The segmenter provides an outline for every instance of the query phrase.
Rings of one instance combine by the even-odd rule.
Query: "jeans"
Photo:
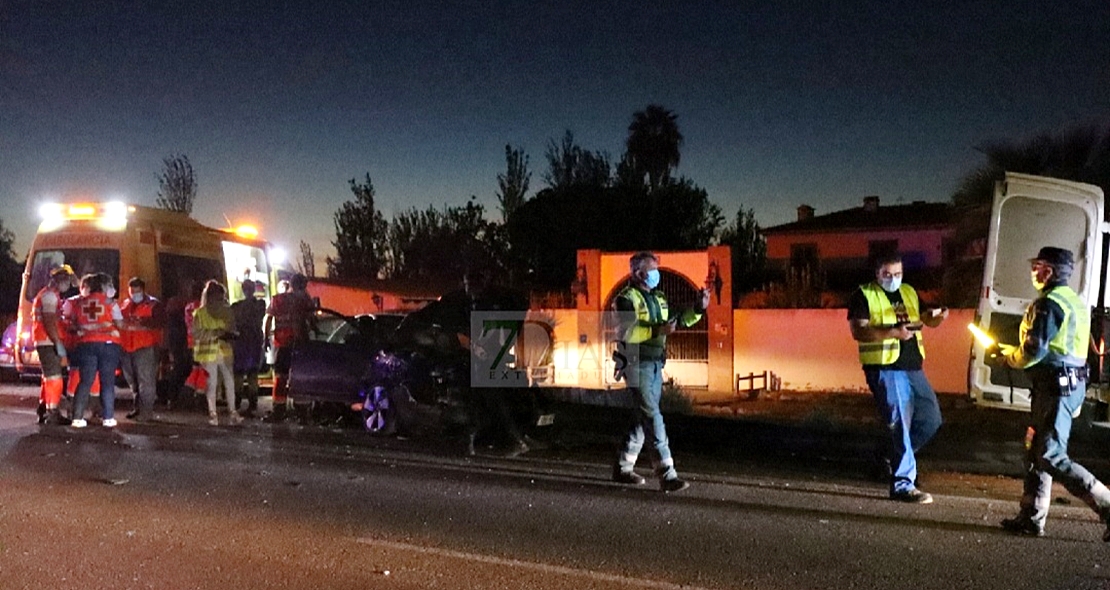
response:
[[[1030,424],[1033,429],[1033,438],[1025,458],[1026,476],[1024,480],[1021,514],[1043,528],[1049,509],[1053,479],[1058,480],[1070,493],[1083,501],[1103,519],[1110,515],[1110,491],[1083,466],[1072,461],[1068,455],[1068,444],[1074,415],[1082,406],[1086,390],[1086,382],[1082,380],[1070,395],[1061,396],[1051,371],[1030,371],[1030,377],[1032,382]]]
[[[73,354],[79,370],[80,377],[74,400],[73,419],[82,419],[88,404],[90,392],[95,378],[99,375],[102,412],[102,419],[114,419],[115,381],[115,371],[119,365],[121,350],[118,344],[112,343],[95,342],[78,344]]]
[[[629,368],[636,371],[635,380],[628,388],[634,397],[635,408],[632,423],[618,460],[618,468],[622,471],[628,472],[632,471],[645,442],[649,440],[654,444],[658,462],[655,466],[656,474],[663,479],[675,479],[677,475],[670,449],[663,418],[660,409],[660,401],[662,393],[662,375],[663,361],[657,361],[641,361]]]
[[[158,366],[159,360],[157,347],[152,346],[139,349],[129,353],[124,352],[122,358],[122,367],[124,375],[135,395],[135,409],[140,415],[148,417],[152,415],[156,396]]]
[[[865,369],[866,380],[874,398],[879,415],[889,432],[890,440],[889,454],[892,470],[891,493],[902,493],[914,490],[917,476],[917,465],[915,453],[933,438],[942,423],[940,411],[936,395],[921,370],[909,371],[899,370]]]

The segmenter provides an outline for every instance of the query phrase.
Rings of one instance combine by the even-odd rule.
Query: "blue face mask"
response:
[[[879,284],[884,291],[891,293],[898,291],[901,285],[902,281],[901,277],[893,277],[889,278],[883,278],[879,280]]]
[[[659,285],[660,279],[660,272],[658,269],[648,270],[644,283],[648,289],[655,289]]]

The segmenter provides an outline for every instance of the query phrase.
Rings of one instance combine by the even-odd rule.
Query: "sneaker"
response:
[[[683,490],[689,487],[689,483],[677,477],[672,479],[663,479],[660,483],[660,487],[663,492],[675,492]]]
[[[1004,530],[1013,533],[1027,536],[1040,537],[1044,536],[1044,531],[1043,527],[1035,523],[1030,519],[1024,516],[1020,515],[1015,517],[1002,520],[1001,525]]]
[[[239,413],[235,412],[231,412],[229,415],[229,420],[231,424],[236,425],[240,424],[245,420]]]
[[[892,491],[889,498],[896,501],[907,503],[924,504],[929,504],[933,503],[933,499],[930,494],[923,492],[916,488],[913,488],[905,491]]]
[[[135,410],[125,415],[128,420],[135,420],[140,418],[141,417],[141,413],[139,410]]]
[[[108,428],[113,428],[117,426],[117,420],[113,418],[109,418],[102,421],[102,426]]]
[[[217,415],[213,413],[214,414],[210,414],[208,420],[208,424],[212,426],[218,426],[219,424],[218,417]]]
[[[70,426],[73,428],[85,428],[87,425],[87,421],[84,419],[75,419],[71,421]]]
[[[628,471],[614,470],[612,478],[613,481],[618,483],[634,485],[642,485],[646,483],[646,479],[633,471]]]

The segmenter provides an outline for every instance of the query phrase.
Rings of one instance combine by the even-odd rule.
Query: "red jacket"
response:
[[[131,352],[144,348],[161,345],[163,340],[162,327],[163,314],[161,302],[147,294],[140,303],[136,303],[130,298],[125,299],[119,306],[124,319],[124,328],[121,334],[121,345],[124,351]]]
[[[85,297],[77,296],[67,300],[64,306],[65,315],[68,319],[70,328],[76,330],[76,344],[105,342],[120,343],[120,333],[115,324],[115,319],[121,317],[118,305],[113,299],[109,299],[104,293],[93,293]]]

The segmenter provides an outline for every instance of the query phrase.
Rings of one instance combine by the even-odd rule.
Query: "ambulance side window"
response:
[[[225,280],[221,262],[217,260],[166,253],[159,253],[158,258],[159,273],[161,277],[162,293],[154,293],[164,301],[177,298],[191,299],[196,291],[208,280],[213,279],[223,282]]]

